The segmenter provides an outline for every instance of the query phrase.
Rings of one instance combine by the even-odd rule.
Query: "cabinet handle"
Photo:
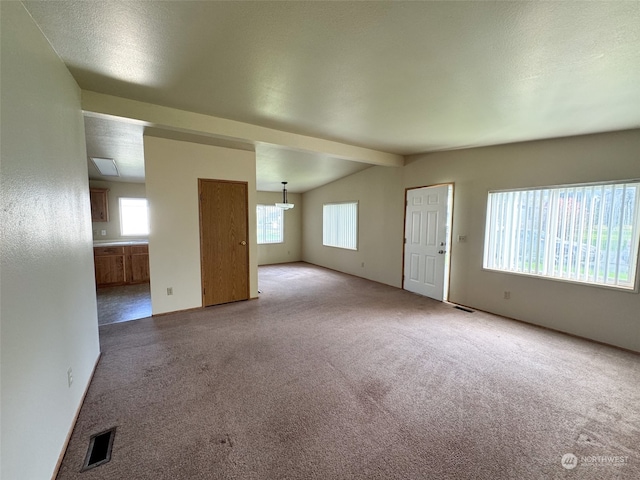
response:
[[[246,240],[245,242],[244,240],[240,242],[240,245],[245,246],[246,244]]]

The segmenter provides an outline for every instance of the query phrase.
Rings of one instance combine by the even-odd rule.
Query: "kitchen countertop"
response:
[[[96,240],[92,243],[94,247],[106,247],[121,246],[144,245],[148,245],[148,240],[144,239],[144,240],[137,239],[139,240]]]

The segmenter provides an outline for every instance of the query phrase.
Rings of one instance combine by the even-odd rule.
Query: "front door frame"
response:
[[[444,266],[445,270],[444,275],[444,283],[443,302],[449,302],[449,294],[451,278],[451,273],[450,268],[451,262],[453,230],[455,185],[453,182],[442,183],[405,188],[404,200],[405,204],[403,219],[403,234],[402,257],[402,289],[405,290],[405,260],[407,236],[406,223],[408,203],[408,192],[412,190],[435,187],[450,186],[451,188],[448,199],[448,207],[447,220],[449,224],[449,228],[447,234],[448,238],[446,243],[447,253],[445,259]]]

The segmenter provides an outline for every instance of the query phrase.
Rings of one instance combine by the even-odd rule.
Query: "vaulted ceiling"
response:
[[[640,127],[640,2],[314,2],[100,1],[23,2],[82,89],[402,155],[626,129]],[[306,187],[296,188],[294,178],[289,178],[291,190],[300,192],[370,165],[314,152],[283,151],[276,145],[253,144],[257,151],[259,188],[277,190],[282,175],[292,171]],[[112,118],[87,121],[88,150],[123,152],[127,144],[140,153],[140,146],[131,144],[132,135],[141,138],[141,127],[124,127]]]

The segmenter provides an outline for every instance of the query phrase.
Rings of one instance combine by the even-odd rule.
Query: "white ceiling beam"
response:
[[[84,90],[82,90],[82,107],[85,113],[103,115],[133,120],[149,126],[204,135],[256,144],[269,144],[295,150],[325,154],[333,157],[380,166],[404,166],[404,156],[327,140],[283,131],[187,111]]]

